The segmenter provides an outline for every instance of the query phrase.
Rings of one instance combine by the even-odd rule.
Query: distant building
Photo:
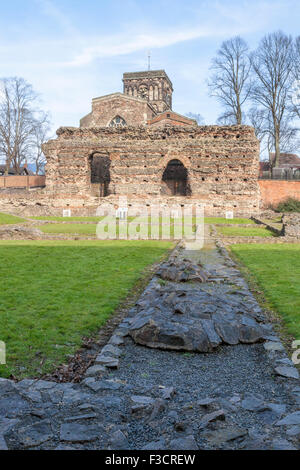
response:
[[[20,172],[18,173],[14,170],[16,169],[10,168],[8,171],[8,176],[13,176],[20,175],[22,176],[31,175],[35,174],[30,170],[28,168],[26,163],[25,165],[20,168]],[[5,175],[6,165],[0,165],[0,176],[4,176]]]
[[[300,158],[298,155],[290,153],[280,153],[280,156],[278,166],[272,170],[272,176],[277,179],[300,179]],[[260,161],[260,177],[265,178],[269,177],[271,172],[271,166],[270,162],[274,163],[275,157],[275,153],[270,153],[270,161]]]

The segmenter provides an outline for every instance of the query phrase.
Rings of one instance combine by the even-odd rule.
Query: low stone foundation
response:
[[[0,212],[5,212],[23,216],[45,216],[49,215],[58,216],[62,216],[63,209],[70,209],[72,216],[93,216],[97,215],[97,211],[101,206],[104,211],[109,208],[116,209],[120,206],[125,197],[129,208],[136,206],[150,209],[151,205],[158,205],[161,210],[168,208],[173,209],[192,205],[195,207],[204,204],[204,216],[214,216],[225,217],[227,211],[233,210],[231,206],[226,207],[225,203],[212,203],[197,197],[176,196],[170,197],[154,196],[124,196],[112,195],[102,198],[91,195],[76,193],[58,193],[44,189],[38,190],[21,190],[9,192],[0,192]],[[235,217],[241,216],[250,217],[257,214],[256,210],[250,212],[248,207],[238,206],[233,212]]]
[[[285,214],[283,217],[283,234],[288,237],[296,238],[300,238],[300,213],[295,213],[291,214]]]

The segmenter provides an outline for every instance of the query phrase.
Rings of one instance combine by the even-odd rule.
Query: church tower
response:
[[[123,84],[124,88],[123,91],[125,95],[141,98],[147,100],[153,107],[157,113],[161,113],[167,110],[172,110],[172,98],[173,88],[172,83],[164,70],[149,70],[142,72],[131,72],[123,74]]]

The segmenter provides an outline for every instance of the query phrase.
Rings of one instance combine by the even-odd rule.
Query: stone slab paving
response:
[[[109,342],[99,353],[94,365],[89,368],[83,381],[78,384],[25,379],[17,383],[0,378],[0,449],[113,449],[186,450],[203,449],[300,449],[300,385],[298,373],[268,321],[225,249],[221,245],[216,246],[210,242],[204,250],[195,252],[179,249],[172,256],[178,259],[185,259],[196,265],[200,261],[207,275],[198,279],[188,279],[184,282],[168,281],[155,275],[138,301],[115,331]],[[198,348],[157,348],[157,344],[147,347],[136,343],[129,334],[134,323],[138,321],[141,309],[150,311],[158,297],[180,295],[182,290],[193,308],[205,307],[209,316],[219,312],[252,317],[261,334],[252,341],[233,341],[220,331],[215,334],[223,341],[209,341],[215,345],[206,352],[195,352]],[[207,298],[213,298],[216,302],[206,302]],[[195,316],[189,315],[191,322]],[[186,311],[177,315],[186,315]],[[176,302],[171,305],[176,309]]]

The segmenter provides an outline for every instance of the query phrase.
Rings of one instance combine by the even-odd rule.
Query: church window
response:
[[[125,127],[127,125],[125,120],[121,117],[119,116],[115,116],[111,121],[109,125],[109,127]]]

